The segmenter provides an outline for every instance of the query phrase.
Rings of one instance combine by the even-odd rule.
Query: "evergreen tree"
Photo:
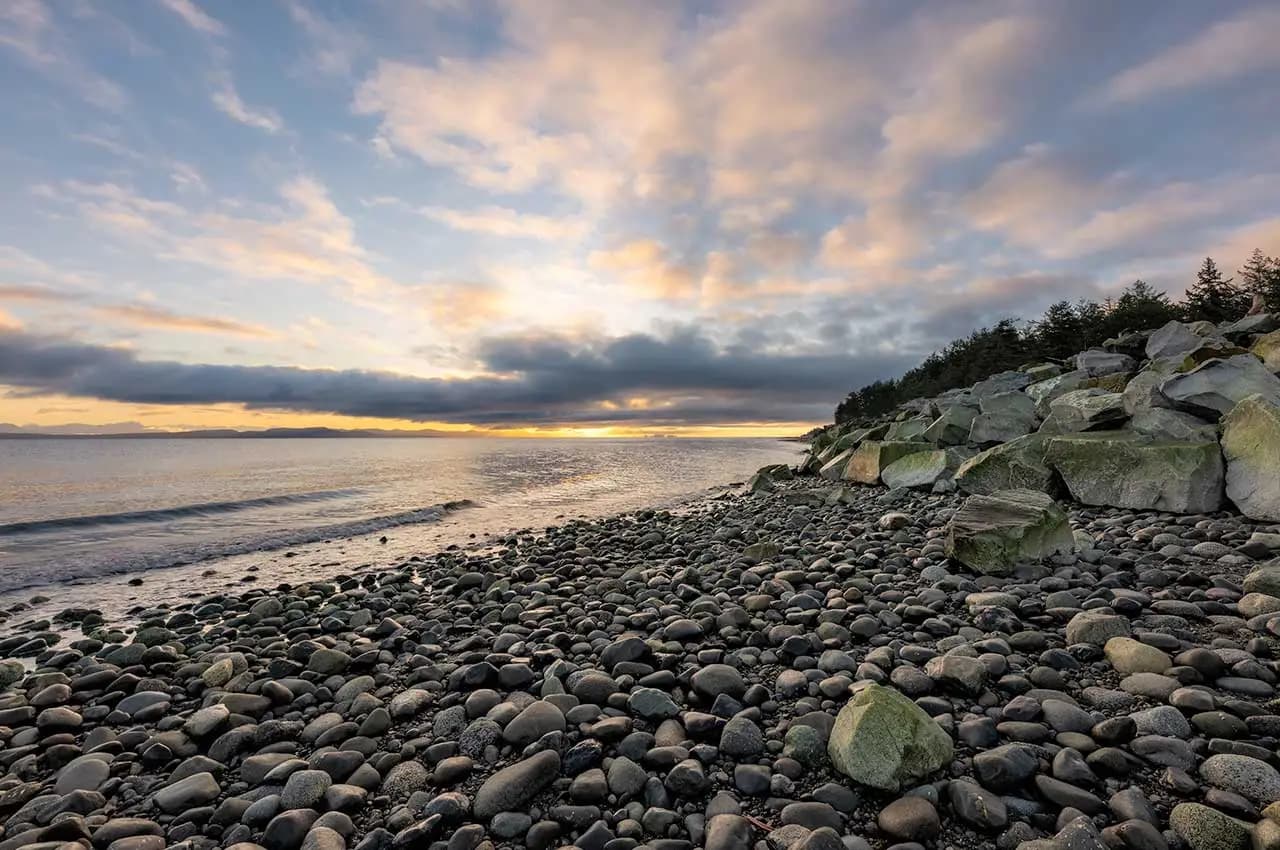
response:
[[[1157,290],[1139,278],[1127,287],[1115,302],[1106,318],[1106,326],[1112,337],[1128,331],[1155,329],[1174,319],[1181,318],[1182,311],[1172,303],[1166,294]]]
[[[1251,296],[1232,284],[1232,278],[1223,278],[1212,258],[1206,257],[1197,275],[1197,282],[1187,291],[1186,306],[1187,317],[1192,321],[1205,320],[1216,323],[1240,319],[1250,307]]]
[[[1280,258],[1265,256],[1260,249],[1255,249],[1247,262],[1238,272],[1242,286],[1250,295],[1261,295],[1269,312],[1280,312]]]
[[[1079,350],[1081,335],[1081,324],[1075,308],[1067,301],[1060,301],[1050,306],[1040,321],[1035,324],[1034,337],[1042,356],[1058,359],[1062,359],[1075,353]]]

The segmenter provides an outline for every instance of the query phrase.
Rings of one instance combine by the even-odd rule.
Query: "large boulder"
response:
[[[968,436],[968,442],[976,446],[987,447],[1009,442],[1030,433],[1034,427],[1034,420],[1019,416],[991,413],[984,413],[974,418]]]
[[[1221,325],[1219,329],[1222,335],[1233,338],[1238,337],[1249,337],[1260,334],[1264,334],[1280,330],[1280,316],[1271,313],[1263,312],[1247,316],[1237,321]]]
[[[1273,373],[1280,373],[1280,331],[1274,331],[1258,338],[1254,343],[1251,349],[1252,354],[1260,359],[1267,370]]]
[[[946,446],[964,444],[968,438],[971,426],[977,413],[973,407],[957,404],[949,407],[938,416],[923,433],[923,438],[936,444]]]
[[[1123,394],[1116,392],[1109,392],[1099,389],[1081,389],[1068,392],[1053,400],[1050,405],[1050,415],[1041,426],[1040,434],[1063,434],[1114,427],[1127,419]]]
[[[1136,365],[1133,359],[1125,354],[1099,349],[1091,349],[1077,355],[1075,359],[1076,368],[1087,373],[1089,377],[1095,377],[1132,371]]]
[[[932,450],[932,446],[926,442],[912,441],[866,440],[852,453],[845,467],[844,480],[866,484],[875,484],[879,482],[882,470],[894,462],[911,454]]]
[[[1222,503],[1224,471],[1221,453],[1216,441],[1184,442],[1159,441],[1127,432],[1104,432],[1050,438],[1044,461],[1061,475],[1073,498],[1086,504],[1185,513],[1199,513],[1218,510]]]
[[[1031,379],[1026,373],[1015,371],[1007,371],[993,375],[986,379],[975,384],[970,391],[973,397],[980,401],[987,396],[1024,389],[1031,383]]]
[[[835,769],[856,783],[891,792],[913,784],[949,764],[953,757],[952,739],[926,712],[897,690],[873,684],[860,690],[838,713],[828,740],[828,754]]]
[[[838,481],[842,479],[846,465],[854,450],[852,449],[846,449],[833,457],[821,466],[819,470],[819,475],[825,479],[834,481]]]
[[[980,413],[986,415],[998,415],[1016,417],[1033,421],[1036,417],[1036,401],[1024,392],[1006,392],[987,396],[980,401]]]
[[[892,488],[904,487],[911,488],[931,488],[935,482],[948,475],[949,459],[946,450],[930,450],[911,454],[894,461],[881,471],[881,478],[885,486]]]
[[[1223,418],[1221,444],[1226,460],[1226,494],[1242,513],[1253,519],[1280,521],[1280,407],[1260,395],[1253,395],[1242,400]]]
[[[1175,320],[1169,322],[1151,334],[1146,343],[1145,352],[1148,358],[1153,359],[1182,356],[1198,347],[1204,339],[1184,323]]]
[[[1217,439],[1217,426],[1185,412],[1162,408],[1150,408],[1136,412],[1126,426],[1127,430],[1159,440],[1179,442],[1203,442]]]
[[[1270,372],[1254,354],[1245,354],[1222,359],[1213,359],[1203,363],[1187,373],[1171,376],[1161,384],[1160,391],[1176,408],[1216,420],[1227,413],[1246,397],[1257,394],[1273,404],[1280,404],[1280,378]]]
[[[1046,439],[1038,434],[1031,434],[994,447],[980,453],[961,464],[955,475],[957,486],[966,493],[981,495],[989,495],[1001,490],[1022,488],[1049,492],[1055,483],[1053,473],[1044,462]]]
[[[884,438],[887,441],[919,441],[927,439],[925,435],[932,421],[931,419],[919,418],[912,418],[892,423],[888,428]]]
[[[1047,494],[1027,489],[1000,490],[989,496],[971,495],[953,516],[947,529],[946,553],[978,573],[1001,575],[1010,573],[1018,564],[1076,551],[1076,542],[1065,511]]]
[[[1172,372],[1167,373],[1153,369],[1145,369],[1128,381],[1122,393],[1125,412],[1134,415],[1140,411],[1156,408],[1171,408],[1171,402],[1161,394],[1159,388]]]
[[[1053,400],[1068,392],[1082,388],[1090,376],[1084,370],[1075,370],[1031,384],[1024,391],[1036,403],[1036,413],[1041,417],[1047,417],[1050,413],[1050,405]]]

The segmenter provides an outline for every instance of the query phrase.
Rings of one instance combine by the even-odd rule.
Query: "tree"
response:
[[[1206,257],[1197,275],[1197,282],[1187,291],[1186,306],[1187,317],[1192,321],[1205,320],[1216,323],[1238,319],[1246,313],[1250,305],[1251,295],[1234,286],[1231,278],[1223,278],[1212,258]]]
[[[1070,356],[1079,350],[1081,333],[1081,324],[1075,309],[1069,301],[1059,301],[1049,307],[1040,321],[1035,323],[1033,331],[1035,341],[1042,356],[1060,359]]]
[[[1128,286],[1114,303],[1106,319],[1106,325],[1111,337],[1129,331],[1155,329],[1174,319],[1181,318],[1182,310],[1171,302],[1166,294],[1157,290],[1145,281],[1138,279]]]
[[[1238,272],[1242,287],[1251,295],[1261,295],[1269,312],[1280,312],[1280,258],[1265,256],[1260,249],[1255,249],[1246,263]]]

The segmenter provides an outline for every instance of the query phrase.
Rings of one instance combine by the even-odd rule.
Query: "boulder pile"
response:
[[[1002,489],[1033,489],[1090,505],[1181,513],[1209,512],[1232,507],[1250,519],[1280,521],[1280,318],[1261,313],[1230,324],[1170,322],[1157,330],[1127,334],[1061,363],[1039,363],[995,375],[971,387],[905,403],[883,423],[834,425],[817,434],[799,470],[833,481],[872,484],[988,496]]]

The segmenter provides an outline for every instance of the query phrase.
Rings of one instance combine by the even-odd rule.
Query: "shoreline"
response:
[[[481,552],[501,545],[504,539],[544,534],[548,526],[531,526],[473,531],[467,522],[469,509],[480,506],[467,499],[462,507],[442,512],[437,518],[357,534],[207,557],[187,562],[114,571],[54,583],[29,585],[0,591],[0,640],[38,620],[53,620],[62,609],[90,606],[94,602],[110,624],[132,628],[139,612],[178,593],[191,597],[264,588],[314,579],[311,570],[322,570],[326,579],[343,572],[362,573],[379,569],[393,569],[397,563],[434,557],[451,550]],[[648,510],[677,510],[741,487],[744,481],[735,481],[623,511],[555,515],[553,526],[584,520],[598,520]]]
[[[852,486],[801,477],[764,492],[693,498],[674,510],[648,509],[558,524],[533,535],[294,584],[285,592],[266,583],[149,609],[132,635],[110,631],[44,656],[38,678],[1,666],[14,685],[0,699],[11,750],[53,735],[76,742],[66,761],[39,759],[0,791],[6,829],[0,848],[84,836],[115,850],[156,850],[168,846],[327,850],[428,846],[686,850],[747,848],[762,839],[783,850],[876,850],[914,840],[930,847],[1008,847],[1051,838],[1063,827],[1126,847],[1160,847],[1162,831],[1230,804],[1241,819],[1215,827],[1245,837],[1280,777],[1272,763],[1280,716],[1273,713],[1277,614],[1248,617],[1241,582],[1280,590],[1280,566],[1255,579],[1261,558],[1241,554],[1254,531],[1273,527],[1224,513],[1199,517],[1068,505],[1072,527],[1087,547],[1001,577],[974,575],[945,557],[942,537],[963,496]],[[930,766],[891,763],[892,790],[870,782],[888,756],[844,719],[848,709],[900,693],[947,742]],[[870,734],[911,736],[894,722]],[[72,806],[72,817],[51,821],[54,806]]]

